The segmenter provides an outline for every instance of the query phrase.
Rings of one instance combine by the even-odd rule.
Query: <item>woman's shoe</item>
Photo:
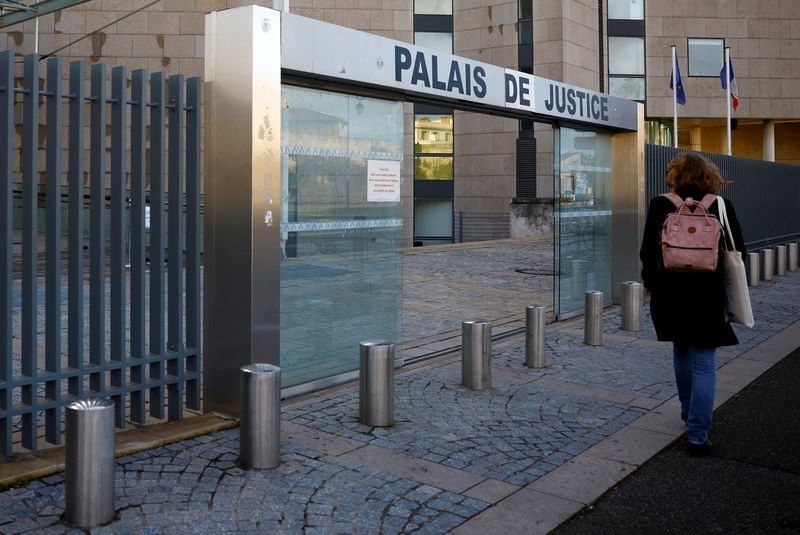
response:
[[[710,440],[706,440],[704,443],[700,444],[689,442],[688,445],[688,451],[691,456],[704,456],[709,454],[712,448],[712,444]]]

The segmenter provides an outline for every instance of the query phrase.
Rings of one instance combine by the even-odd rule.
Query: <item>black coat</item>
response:
[[[722,275],[722,262],[721,257],[716,271],[712,273],[694,272],[669,272],[664,269],[660,243],[661,228],[668,214],[677,211],[675,206],[667,197],[659,196],[652,199],[649,206],[640,253],[642,264],[642,279],[646,288],[651,292],[651,314],[658,340],[689,344],[701,347],[717,347],[737,344],[738,340],[725,317],[725,293]],[[746,254],[740,226],[733,207],[729,201],[725,200],[726,210],[737,251]],[[700,200],[703,195],[698,191],[678,191],[682,198],[690,197]],[[718,217],[718,207],[715,201],[709,211]]]

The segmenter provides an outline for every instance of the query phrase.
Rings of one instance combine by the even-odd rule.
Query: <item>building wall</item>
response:
[[[762,119],[766,118],[785,119],[800,117],[800,84],[797,79],[800,75],[800,3],[795,0],[700,0],[646,0],[647,110],[648,117],[672,117],[672,104],[669,83],[671,72],[671,45],[676,44],[687,102],[680,110],[680,115],[687,117],[725,117],[725,95],[718,77],[688,77],[687,50],[687,37],[724,38],[730,52],[741,99],[739,108],[733,117]]]

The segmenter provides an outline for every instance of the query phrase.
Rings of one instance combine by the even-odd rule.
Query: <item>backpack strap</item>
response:
[[[717,201],[717,196],[712,194],[705,194],[703,198],[699,203],[701,205],[708,211],[713,203]]]
[[[676,207],[676,208],[680,208],[684,202],[684,201],[680,196],[673,192],[669,192],[661,195],[661,196],[665,197],[671,201]]]

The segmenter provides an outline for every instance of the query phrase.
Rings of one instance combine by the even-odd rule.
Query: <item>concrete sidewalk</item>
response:
[[[241,470],[237,465],[238,429],[229,429],[121,457],[117,461],[117,521],[92,533],[399,533],[546,533],[578,512],[683,434],[673,382],[670,344],[657,343],[646,313],[641,333],[621,332],[619,309],[611,308],[604,313],[604,346],[584,347],[581,318],[549,326],[547,337],[547,368],[535,370],[524,367],[524,340],[514,335],[494,344],[494,388],[488,392],[471,392],[460,386],[460,362],[457,354],[402,369],[396,378],[396,426],[389,428],[364,427],[357,422],[357,387],[348,385],[283,404],[283,462],[278,469],[262,472]],[[800,274],[792,273],[751,290],[758,325],[752,332],[736,328],[742,344],[720,352],[717,404],[722,404],[800,345]],[[63,475],[55,474],[0,493],[0,533],[63,533]]]

